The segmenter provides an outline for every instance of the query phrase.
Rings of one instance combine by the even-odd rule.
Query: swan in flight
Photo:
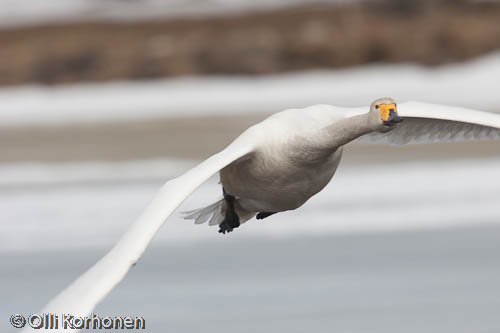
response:
[[[472,139],[500,139],[500,115],[491,113],[461,108],[413,102],[398,104],[391,98],[381,98],[373,102],[370,107],[342,108],[326,105],[317,105],[301,109],[290,109],[275,114],[248,129],[223,150],[207,159],[182,175],[166,182],[140,216],[110,251],[99,261],[52,300],[42,311],[53,313],[69,313],[80,316],[88,315],[93,309],[127,273],[138,261],[156,233],[170,214],[198,187],[213,175],[220,171],[223,199],[207,207],[189,212],[186,218],[195,220],[197,224],[207,222],[211,225],[218,225],[220,233],[229,233],[251,218],[262,219],[277,213],[298,208],[327,185],[333,176],[341,159],[343,146],[356,139],[391,144],[401,144]]]

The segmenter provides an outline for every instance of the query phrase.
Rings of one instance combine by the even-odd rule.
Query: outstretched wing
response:
[[[387,133],[372,133],[364,136],[359,140],[364,141],[397,145],[420,143],[439,142],[448,142],[464,140],[479,140],[500,139],[500,114],[498,114],[462,108],[416,102],[398,103],[398,114],[404,118],[404,121],[393,130]]]
[[[258,133],[255,126],[246,131],[225,149],[209,158],[184,174],[165,183],[151,202],[112,249],[99,261],[64,290],[42,310],[47,313],[68,313],[81,316],[89,314],[98,303],[111,291],[114,286],[120,282],[130,269],[140,258],[148,245],[167,217],[199,186],[218,171],[234,161],[239,159],[253,152],[258,145]]]

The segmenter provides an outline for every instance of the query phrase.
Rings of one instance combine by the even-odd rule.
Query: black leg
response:
[[[256,215],[256,219],[264,219],[274,214],[276,214],[276,212],[261,212]]]
[[[219,226],[219,233],[225,234],[231,232],[235,228],[240,227],[240,222],[239,218],[234,209],[234,203],[235,197],[230,195],[226,193],[223,187],[224,200],[226,201],[226,210],[224,219]]]

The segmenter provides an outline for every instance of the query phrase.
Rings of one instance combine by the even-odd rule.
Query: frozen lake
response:
[[[403,332],[479,333],[496,332],[500,324],[498,313],[500,306],[500,250],[500,227],[440,230],[435,231],[353,235],[302,236],[285,239],[242,239],[218,236],[186,246],[156,243],[125,279],[96,310],[98,315],[144,316],[148,332],[292,332],[373,332],[396,333]],[[17,253],[2,258],[0,293],[4,301],[0,305],[2,332],[17,332],[7,322],[11,314],[37,312],[46,301],[104,253],[103,249]]]
[[[500,200],[500,179],[498,175],[500,159],[493,158],[450,160],[366,165],[342,164],[330,185],[297,211],[278,214],[264,221],[251,221],[229,236],[233,239],[259,238],[284,238],[302,235],[318,235],[374,231],[476,226],[486,223],[500,224],[500,212],[497,205]],[[0,198],[1,220],[0,252],[52,250],[75,248],[107,247],[113,244],[145,206],[166,179],[181,173],[197,162],[178,160],[156,160],[142,162],[67,164],[59,167],[27,164],[0,168]],[[215,227],[210,228],[206,225],[197,226],[180,218],[179,211],[193,209],[212,203],[221,197],[221,190],[215,176],[190,197],[159,232],[154,243],[176,243],[187,244],[203,239],[220,238]]]
[[[418,332],[425,330],[444,332],[494,332],[500,325],[498,314],[500,307],[499,266],[500,259],[499,158],[484,158],[477,160],[449,160],[366,165],[344,164],[328,187],[298,211],[279,214],[263,221],[251,221],[229,235],[218,235],[217,229],[184,221],[175,213],[161,230],[141,261],[95,311],[102,316],[144,316],[149,332],[179,332],[276,332],[330,331],[369,332]],[[158,160],[120,163],[80,163],[52,166],[29,164],[1,168],[0,203],[2,211],[0,249],[2,262],[0,294],[5,301],[0,304],[3,331],[14,331],[6,320],[12,313],[34,314],[52,297],[104,254],[139,213],[164,180],[185,170],[196,161]],[[198,207],[221,195],[216,179],[212,179],[183,204],[184,209]]]

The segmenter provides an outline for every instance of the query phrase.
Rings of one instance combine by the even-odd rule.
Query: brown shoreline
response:
[[[51,163],[89,161],[119,161],[173,157],[196,159],[203,159],[222,149],[248,127],[264,119],[266,114],[251,115],[186,117],[107,123],[42,126],[32,126],[0,129],[0,163],[37,162]],[[481,141],[444,144],[413,145],[398,147],[360,143],[355,143],[347,146],[344,156],[344,162],[360,163],[393,162],[424,160],[496,157],[500,157],[500,144],[496,141]]]
[[[383,62],[389,63],[410,62],[433,65],[466,60],[500,48],[500,3],[478,4],[467,1],[388,1],[396,6],[347,4],[334,6],[314,5],[264,12],[256,12],[224,17],[158,20],[137,22],[93,22],[25,27],[0,30],[0,86],[33,82],[48,84],[88,81],[104,81],[118,79],[142,79],[184,75],[229,74],[259,74],[318,68],[336,68]]]

